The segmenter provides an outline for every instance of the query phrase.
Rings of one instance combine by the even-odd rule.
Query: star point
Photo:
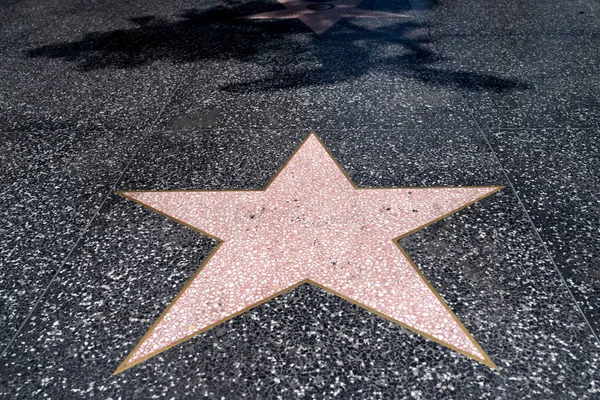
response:
[[[269,19],[299,19],[315,33],[319,36],[323,34],[342,18],[407,18],[411,16],[404,14],[397,14],[356,8],[363,0],[333,0],[328,3],[321,3],[307,2],[303,0],[277,0],[287,8],[282,10],[261,13],[237,18],[238,19],[258,20]]]
[[[311,133],[263,190],[227,191],[124,191],[121,195],[219,241],[215,249],[115,372],[120,372],[304,283],[310,283],[493,368],[495,364],[465,328],[397,242],[401,238],[464,208],[501,189],[499,186],[485,187],[403,188],[376,189],[356,187],[315,133]]]

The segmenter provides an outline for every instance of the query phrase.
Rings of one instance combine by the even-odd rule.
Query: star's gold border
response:
[[[470,186],[452,187],[432,186],[424,189],[473,188],[494,188],[494,190],[481,196],[457,209],[393,239],[392,240],[414,269],[454,319],[463,331],[483,356],[483,360],[451,345],[381,313],[352,299],[347,297],[309,279],[303,280],[239,311],[215,323],[196,331],[173,343],[130,363],[131,358],[168,312],[211,259],[218,251],[222,244],[223,240],[162,212],[146,204],[127,195],[125,193],[148,192],[215,192],[215,190],[143,190],[117,191],[116,193],[157,213],[217,241],[218,244],[201,265],[129,354],[112,375],[116,375],[146,360],[233,318],[305,283],[311,284],[350,302],[394,323],[488,366],[493,369],[499,369],[496,365],[464,326],[405,251],[399,244],[398,240],[454,214],[504,188],[504,186]],[[265,192],[289,163],[310,137],[315,137],[338,168],[356,190],[422,189],[417,187],[359,188],[351,179],[316,133],[312,129],[309,134],[301,143],[264,188],[257,190],[231,189],[218,191],[245,192]]]

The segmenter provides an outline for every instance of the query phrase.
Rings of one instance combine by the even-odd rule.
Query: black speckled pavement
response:
[[[0,399],[106,399],[193,398],[224,399],[600,399],[600,4],[594,0],[558,1],[308,0],[146,1],[0,0]]]

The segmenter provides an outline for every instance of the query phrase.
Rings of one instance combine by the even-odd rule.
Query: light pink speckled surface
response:
[[[302,281],[307,279],[443,343],[482,361],[486,359],[484,355],[399,249],[393,239],[434,221],[497,190],[495,187],[378,189],[355,189],[315,136],[311,135],[265,191],[200,191],[128,192],[124,195],[222,240],[222,244],[158,323],[126,360],[125,365],[133,364],[232,316],[237,313]]]
[[[239,19],[299,19],[318,35],[323,34],[332,26],[342,18],[351,18],[355,17],[364,18],[370,18],[409,17],[408,15],[383,12],[356,8],[363,0],[333,0],[327,3],[334,7],[326,10],[314,10],[307,7],[313,5],[324,4],[322,3],[311,3],[310,1],[296,0],[277,0],[286,7],[286,9],[277,11],[268,12],[242,17]]]

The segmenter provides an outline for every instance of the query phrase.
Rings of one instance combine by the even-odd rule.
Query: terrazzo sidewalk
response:
[[[105,0],[83,4],[73,0],[0,0],[0,370],[0,398],[115,399],[143,398],[370,399],[600,399],[600,39],[600,5],[593,0],[521,1],[350,0],[121,2]]]

